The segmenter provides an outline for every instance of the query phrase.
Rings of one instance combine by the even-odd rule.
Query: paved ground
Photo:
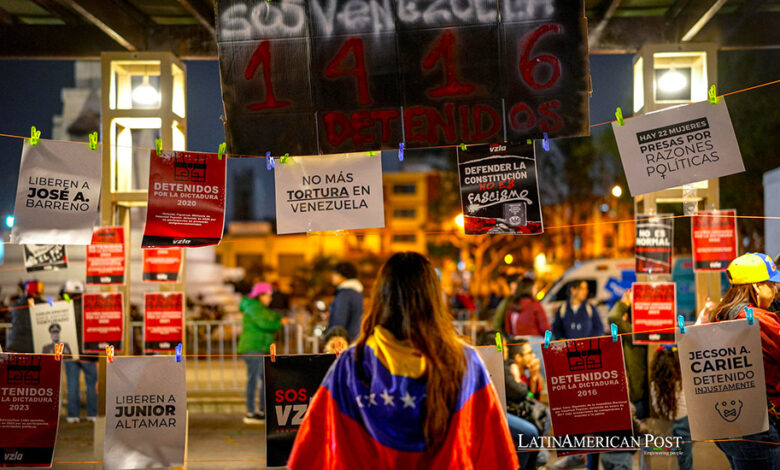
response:
[[[187,469],[258,469],[265,468],[265,450],[264,425],[244,425],[240,413],[194,413],[190,413]],[[86,421],[76,424],[68,424],[63,421],[59,429],[54,468],[61,469],[99,469],[103,467],[93,453],[94,425]],[[729,468],[724,456],[712,443],[696,443],[694,447],[694,465],[696,469],[719,470]],[[676,457],[656,457],[646,459],[645,468],[651,470],[677,470]],[[634,456],[634,469],[640,469],[638,452]]]

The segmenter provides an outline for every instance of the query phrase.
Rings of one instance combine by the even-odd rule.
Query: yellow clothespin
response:
[[[161,139],[155,139],[155,149],[158,157],[161,156],[162,148],[162,143]]]
[[[502,340],[500,332],[496,332],[495,338],[496,346],[498,351],[501,352],[503,351],[502,346]]]
[[[54,358],[56,361],[60,361],[62,357],[64,349],[64,344],[62,343],[59,343],[55,344],[55,349]]]
[[[465,142],[460,144],[460,148],[462,151],[466,151],[467,149]]]
[[[219,144],[218,151],[218,159],[221,160],[222,160],[224,153],[225,155],[226,149],[226,142],[222,142],[224,143]]]
[[[30,145],[34,146],[38,144],[40,139],[41,131],[37,130],[35,126],[31,126],[31,130]]]
[[[714,84],[709,88],[708,95],[708,99],[711,104],[717,104],[718,102],[718,98],[716,92],[716,85]]]
[[[619,126],[624,126],[625,123],[621,107],[617,107],[615,114],[617,121]]]
[[[89,148],[92,150],[97,150],[98,138],[98,134],[96,131],[90,134],[89,135]]]
[[[280,162],[284,164],[285,163],[286,163],[289,158],[290,158],[289,153],[285,153],[284,155],[280,157]]]

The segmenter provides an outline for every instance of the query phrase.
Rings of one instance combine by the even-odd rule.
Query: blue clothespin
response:
[[[183,346],[182,343],[180,343],[176,346],[175,350],[176,358],[176,362],[181,362],[183,350]]]
[[[745,306],[747,307],[744,308],[747,320],[749,325],[753,325],[754,321],[754,313],[753,308]]]
[[[226,149],[226,142],[222,142],[224,143],[219,144],[218,149],[218,159],[221,160],[222,160],[224,153],[225,155]]]
[[[156,153],[158,157],[161,156],[162,148],[162,143],[161,139],[155,139],[155,147]]]
[[[405,145],[404,143],[400,143],[399,146],[399,161],[403,161],[404,159],[404,149]]]
[[[684,317],[682,315],[678,315],[678,324],[680,329],[680,333],[683,334],[685,334],[686,330]]]
[[[621,107],[617,107],[616,110],[615,115],[619,126],[624,126],[625,124],[624,118],[623,115]]]
[[[550,147],[548,134],[549,133],[545,132],[543,134],[543,140],[542,144],[543,148],[545,151],[549,151]]]
[[[48,296],[47,301],[50,307],[53,306],[53,298]]]
[[[30,145],[34,146],[38,144],[40,139],[41,131],[37,130],[35,126],[31,126],[31,130]]]
[[[617,342],[618,338],[618,328],[616,324],[615,323],[611,323],[610,329],[611,327],[611,333],[613,342]]]
[[[549,348],[550,343],[552,334],[550,330],[546,330],[545,332],[544,339],[544,346],[545,348]]]
[[[266,166],[269,171],[275,168],[275,163],[270,151],[269,151],[267,152],[266,153]]]

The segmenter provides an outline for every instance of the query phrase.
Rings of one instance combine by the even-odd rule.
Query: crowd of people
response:
[[[352,417],[361,417],[367,446],[400,445],[387,435],[411,436],[419,441],[420,458],[433,464],[447,466],[469,454],[475,461],[496,459],[500,467],[596,468],[632,469],[633,453],[624,451],[568,456],[551,463],[548,451],[515,452],[524,436],[530,438],[550,433],[551,423],[545,395],[545,377],[537,347],[548,330],[554,339],[577,339],[604,335],[605,327],[596,308],[590,302],[587,282],[572,282],[567,299],[550,316],[537,299],[536,282],[531,275],[508,277],[509,296],[490,300],[494,303],[493,329],[480,335],[479,345],[493,345],[498,332],[504,341],[506,415],[495,416],[494,397],[476,393],[485,368],[451,326],[452,314],[439,280],[427,259],[415,253],[400,253],[390,258],[380,271],[368,303],[355,265],[343,262],[335,266],[330,277],[335,293],[328,309],[327,326],[322,338],[325,352],[342,353],[322,384],[331,396],[363,390],[369,395],[374,387],[384,386],[386,404],[393,401],[389,391],[406,392],[406,406],[378,417],[358,401]],[[731,285],[719,301],[709,301],[698,315],[697,324],[745,318],[746,307],[751,308],[760,328],[769,408],[769,431],[717,444],[734,468],[780,468],[780,301],[777,285],[780,275],[773,260],[765,254],[748,253],[732,261],[726,272]],[[659,346],[649,356],[648,346],[632,344],[632,292],[629,288],[608,312],[607,321],[616,325],[622,340],[631,406],[637,432],[646,431],[645,420],[655,418],[671,422],[673,435],[682,438],[682,451],[677,455],[680,469],[693,469],[692,444],[677,349],[672,345]],[[276,333],[290,320],[274,310],[275,289],[269,282],[256,282],[240,304],[243,325],[237,352],[243,356],[247,367],[246,412],[243,420],[249,424],[264,422],[262,355],[268,354]],[[330,421],[319,422],[318,406],[327,406],[315,397],[310,411],[290,462],[292,468],[303,468],[304,458],[329,459],[349,448],[347,436]],[[67,422],[81,420],[80,374],[84,374],[86,419],[94,421],[97,414],[97,369],[95,356],[70,357],[70,350],[64,350],[68,396]],[[9,314],[12,325],[6,351],[25,353],[34,352],[28,304],[45,302],[42,282],[27,281]],[[501,421],[506,432],[492,431],[490,444],[452,442],[450,434],[469,432],[475,423],[493,428]],[[68,296],[79,313],[83,283],[69,280],[60,290],[60,298]],[[480,401],[465,412],[464,392]],[[51,342],[59,342],[59,325],[50,325]],[[81,343],[81,314],[76,314],[77,332]],[[409,412],[413,404],[415,412],[405,418],[391,414]],[[411,389],[418,390],[417,402],[410,401]],[[375,426],[399,426],[380,433]],[[476,448],[484,448],[485,456],[472,454]],[[461,420],[463,413],[470,413],[471,423]],[[323,447],[321,439],[327,439],[332,445]],[[456,453],[443,456],[444,448]],[[473,415],[478,408],[483,415]]]

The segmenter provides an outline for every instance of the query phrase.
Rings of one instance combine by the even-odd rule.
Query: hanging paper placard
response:
[[[182,248],[170,248],[160,249],[150,248],[143,250],[143,265],[142,280],[146,282],[177,282],[181,270],[182,258]]]
[[[62,362],[49,355],[29,354],[0,354],[0,434],[0,467],[51,467],[53,458],[60,417],[60,391]]]
[[[157,151],[152,151],[150,157],[149,191],[146,222],[142,243],[143,247],[189,246],[194,247],[218,244],[222,236],[224,223],[226,167],[226,158],[218,158],[217,154],[171,151],[164,151],[158,156]]]
[[[657,216],[649,215],[638,215],[636,221],[636,239],[635,244],[636,274],[671,274],[672,270],[673,215],[674,214],[662,214]]]
[[[23,245],[24,262],[26,271],[28,272],[49,271],[62,269],[66,269],[68,266],[66,249],[66,245]]]
[[[689,105],[671,108],[626,120],[622,126],[614,121],[612,125],[631,194],[635,196],[745,171],[744,166],[725,100],[721,99],[715,106],[707,101]]]
[[[543,232],[543,227],[536,168],[536,162],[533,145],[519,145],[492,144],[471,146],[467,150],[457,149],[461,199],[464,217],[464,229],[466,234],[539,234]]]
[[[183,343],[184,297],[182,292],[167,292],[163,293],[145,293],[144,330],[144,353],[172,351],[179,343]]]
[[[692,244],[694,271],[725,271],[731,261],[738,256],[737,245],[737,231],[736,210],[722,210],[718,211],[700,211],[695,213],[691,219]]]
[[[676,284],[672,282],[639,282],[632,284],[632,309],[633,343],[638,344],[665,343],[674,344],[674,330],[676,323]]]
[[[55,344],[63,343],[63,356],[79,359],[79,346],[73,302],[59,301],[51,304],[45,303],[35,303],[33,307],[29,309],[32,328],[34,351],[45,354],[55,354]]]
[[[122,293],[88,293],[83,295],[82,301],[83,309],[82,327],[83,349],[85,353],[104,353],[106,346],[114,346],[116,350],[122,350],[123,328],[124,322]]]
[[[22,244],[53,244],[88,245],[91,241],[93,228],[98,217],[101,185],[101,151],[90,150],[87,145],[46,140],[41,140],[34,147],[28,141],[24,142],[17,189],[14,216],[14,225],[11,232],[11,243]]]
[[[124,227],[100,227],[95,229],[91,244],[86,247],[86,283],[100,285],[120,285],[124,283],[125,265]]]
[[[103,465],[107,470],[173,467],[184,465],[187,421],[186,398],[185,362],[177,362],[171,357],[119,357],[106,367],[106,409]]]
[[[350,154],[321,157],[300,157],[276,166],[275,173],[277,234],[384,227],[384,206],[381,157],[364,154]]]

